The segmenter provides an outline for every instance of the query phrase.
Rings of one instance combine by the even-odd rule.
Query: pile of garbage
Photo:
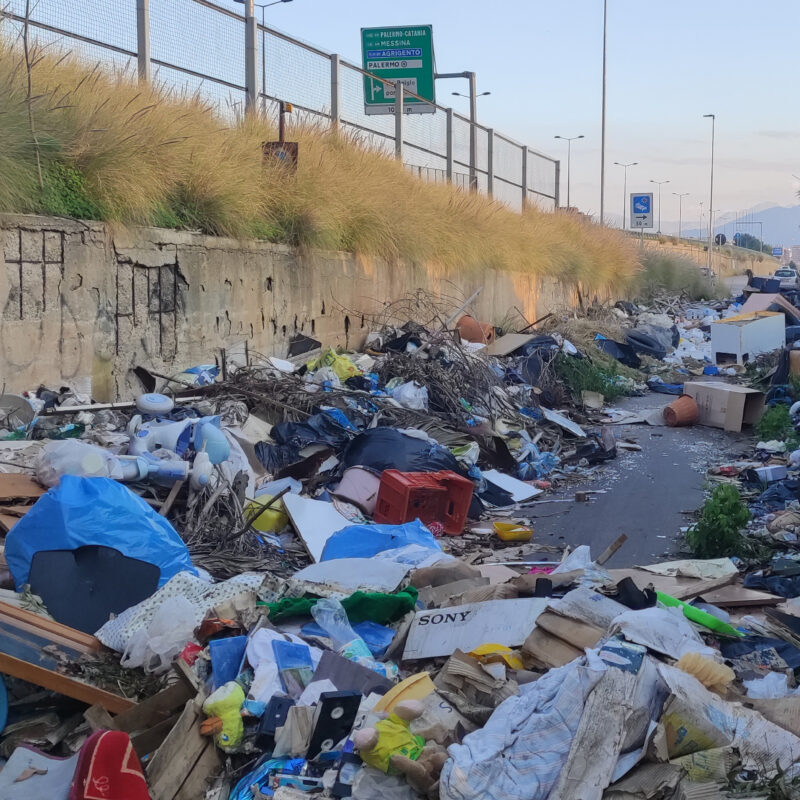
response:
[[[696,313],[673,299],[667,308],[619,306],[502,332],[457,310],[418,321],[376,326],[359,352],[335,350],[298,333],[284,358],[224,357],[169,377],[137,369],[144,391],[131,402],[99,404],[69,388],[0,396],[0,526],[5,530],[0,603],[0,798],[94,798],[94,786],[111,798],[255,800],[307,796],[408,799],[701,797],[722,787],[743,796],[764,796],[776,780],[792,788],[800,750],[794,671],[800,663],[800,607],[773,608],[792,594],[742,587],[740,575],[756,565],[737,553],[618,571],[605,566],[626,536],[601,553],[548,547],[535,542],[532,510],[550,491],[582,481],[618,455],[608,397],[652,391],[691,397],[693,376],[748,377],[744,363],[717,366],[710,318],[737,320],[737,303],[708,304]],[[717,475],[729,483],[780,465],[780,450],[765,442],[757,466],[740,464]],[[768,527],[785,516],[787,530],[800,520],[800,494],[777,514],[760,493],[752,498]],[[730,614],[756,595],[770,597],[769,617]]]

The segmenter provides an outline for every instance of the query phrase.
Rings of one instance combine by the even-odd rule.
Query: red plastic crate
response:
[[[440,522],[448,535],[460,535],[464,528],[474,488],[473,482],[451,471],[444,471],[428,473],[406,473],[389,469],[382,473],[374,517],[375,523],[400,524],[419,518],[423,523]]]

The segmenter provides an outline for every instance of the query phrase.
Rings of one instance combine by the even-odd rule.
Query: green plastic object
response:
[[[683,611],[685,617],[691,621],[703,626],[722,635],[741,637],[745,635],[732,626],[709,613],[694,607],[687,603],[661,592],[657,592],[657,599],[664,605],[670,607],[680,607]]]

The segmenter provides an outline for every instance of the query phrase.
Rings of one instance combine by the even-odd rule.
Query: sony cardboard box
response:
[[[738,433],[744,425],[754,425],[761,419],[765,406],[765,396],[763,392],[739,385],[708,381],[684,383],[684,392],[695,400],[700,411],[699,424],[719,428]]]

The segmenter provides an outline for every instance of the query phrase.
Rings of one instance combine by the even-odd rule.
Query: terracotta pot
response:
[[[663,409],[663,413],[664,419],[667,425],[673,427],[686,426],[690,426],[696,423],[699,419],[699,409],[697,404],[693,398],[687,395],[682,395]]]
[[[480,323],[469,315],[465,315],[460,318],[456,324],[456,328],[461,338],[469,342],[478,343],[491,344],[495,337],[494,327],[487,323]]]

